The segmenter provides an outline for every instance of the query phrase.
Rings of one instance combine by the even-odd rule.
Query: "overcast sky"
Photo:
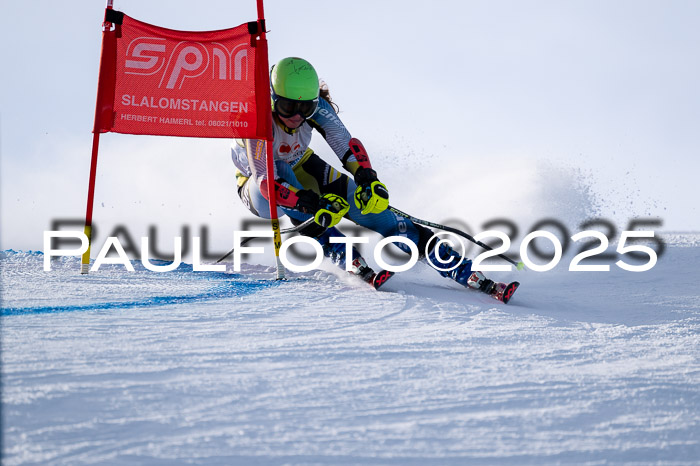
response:
[[[510,216],[528,228],[539,219],[589,207],[623,225],[633,216],[661,217],[666,229],[700,230],[697,178],[700,167],[700,1],[346,1],[266,1],[271,63],[289,54],[310,59],[342,108],[340,116],[354,135],[364,141],[382,180],[388,184],[394,205],[431,220],[462,219],[475,229],[488,218]],[[53,219],[84,217],[104,1],[3,1],[0,19],[2,78],[0,107],[1,151],[1,249],[42,249],[42,233]],[[217,244],[226,244],[247,214],[236,197],[227,141],[104,134],[101,143],[94,221],[106,231],[123,222],[140,235],[151,224],[157,225],[166,238],[184,225],[209,227]],[[115,8],[137,19],[172,29],[205,30],[227,28],[256,18],[255,1],[115,0]],[[316,137],[311,147],[334,160],[328,148]]]

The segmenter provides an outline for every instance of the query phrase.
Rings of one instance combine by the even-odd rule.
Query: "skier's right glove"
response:
[[[302,212],[314,215],[314,222],[325,228],[329,228],[337,224],[349,210],[349,205],[346,200],[341,197],[334,194],[326,194],[320,197],[313,190],[301,190],[296,193],[298,198],[295,208]]]
[[[371,168],[359,167],[355,173],[354,177],[357,188],[354,195],[355,205],[361,212],[364,215],[371,213],[380,213],[388,208],[389,204],[389,195],[386,186],[378,180],[376,171]]]

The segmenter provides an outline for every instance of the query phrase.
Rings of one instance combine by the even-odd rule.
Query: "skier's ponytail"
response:
[[[332,101],[329,90],[328,85],[324,81],[320,81],[319,86],[319,96],[329,103],[333,108],[336,113],[339,113],[339,106]]]

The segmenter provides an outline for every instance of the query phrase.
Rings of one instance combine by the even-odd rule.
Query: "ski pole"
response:
[[[314,218],[312,217],[300,224],[286,229],[283,229],[279,232],[282,234],[292,233],[300,231],[307,226],[314,222]],[[227,253],[216,261],[216,265],[227,258],[234,252],[235,247]],[[240,243],[240,247],[246,244],[250,241],[256,237],[246,237]]]
[[[476,240],[470,235],[462,231],[455,228],[419,219],[389,205],[388,209],[395,214],[410,220],[415,223],[447,231],[463,237],[483,248],[490,251],[494,249],[482,242]],[[524,270],[524,262],[516,262],[503,254],[499,254],[495,257],[499,257],[516,266],[517,270]]]

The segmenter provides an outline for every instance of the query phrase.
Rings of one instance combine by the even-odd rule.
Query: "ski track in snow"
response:
[[[3,464],[480,464],[611,463],[698,464],[700,460],[700,351],[697,265],[700,246],[677,241],[653,269],[640,275],[615,269],[608,273],[571,273],[562,265],[552,272],[491,274],[505,280],[518,277],[523,284],[508,307],[482,294],[467,291],[422,266],[393,278],[380,293],[351,277],[325,271],[296,274],[287,282],[274,282],[269,267],[247,265],[240,274],[194,272],[186,265],[171,273],[152,273],[137,264],[133,274],[113,265],[84,277],[77,274],[78,260],[55,260],[53,271],[44,273],[41,253],[6,251],[2,253]]]

